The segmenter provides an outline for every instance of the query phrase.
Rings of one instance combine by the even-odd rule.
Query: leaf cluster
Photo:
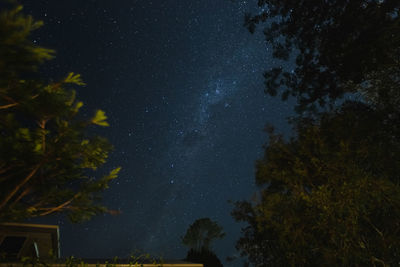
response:
[[[28,38],[32,31],[36,30],[42,26],[44,22],[35,20],[30,16],[22,14],[22,6],[17,6],[9,10],[4,11],[0,13],[0,59],[0,72],[3,77],[1,87],[6,86],[12,81],[22,79],[26,74],[38,69],[38,65],[54,57],[54,50],[41,47],[32,43],[32,41]],[[3,0],[0,4],[4,5]]]
[[[92,126],[108,126],[104,111],[98,110],[90,120],[83,119],[79,112],[84,103],[76,99],[76,91],[71,87],[84,85],[79,74],[70,73],[64,78],[56,82],[49,82],[42,81],[36,71],[40,65],[53,56],[54,51],[37,46],[29,40],[30,33],[43,24],[21,13],[22,6],[9,10],[5,10],[0,13],[0,220],[14,221],[26,218],[47,215],[59,212],[67,212],[69,219],[74,222],[86,220],[96,214],[107,211],[99,202],[99,193],[108,187],[109,182],[117,177],[119,167],[113,170],[102,178],[95,178],[88,175],[105,163],[112,148],[111,144],[104,138],[87,132]]]

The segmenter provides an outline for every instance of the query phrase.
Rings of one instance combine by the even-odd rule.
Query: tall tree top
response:
[[[213,240],[224,238],[225,234],[222,230],[222,226],[219,226],[217,222],[213,221],[209,218],[202,218],[197,220],[192,224],[191,224],[182,240],[183,244],[184,244],[192,249],[199,251],[203,249],[209,250]]]
[[[265,72],[266,84],[266,92],[274,96],[280,92],[284,101],[290,95],[298,97],[300,109],[310,108],[317,103],[322,106],[328,101],[336,99],[348,92],[353,92],[354,87],[345,86],[348,81],[359,83],[365,81],[368,74],[390,67],[398,66],[398,60],[400,44],[400,19],[399,15],[400,1],[396,0],[334,0],[330,1],[320,0],[259,0],[258,4],[262,11],[257,15],[247,15],[245,23],[251,33],[255,31],[256,25],[264,22],[264,33],[267,41],[271,43],[274,57],[285,60],[295,56],[296,66],[294,70],[285,70],[281,68],[273,68]]]

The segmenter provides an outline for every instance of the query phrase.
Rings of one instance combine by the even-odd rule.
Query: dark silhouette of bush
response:
[[[221,262],[218,258],[215,253],[207,249],[204,248],[200,250],[200,251],[192,249],[189,250],[185,259],[183,260],[196,263],[201,263],[206,267],[223,267],[222,263]]]

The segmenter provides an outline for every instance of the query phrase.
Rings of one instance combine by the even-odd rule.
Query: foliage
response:
[[[296,123],[296,136],[287,141],[281,136],[270,130],[264,158],[257,162],[256,183],[262,190],[254,202],[237,202],[233,215],[236,220],[247,222],[247,227],[243,228],[243,235],[237,245],[243,256],[248,256],[249,260],[257,266],[341,266],[396,265],[400,260],[400,132],[392,124],[399,121],[399,112],[388,115],[386,111],[358,102],[347,102],[333,113],[322,113],[318,119],[304,118]]]
[[[222,228],[216,223],[218,222],[213,221],[209,218],[200,218],[202,219],[197,219],[194,223],[190,225],[185,235],[182,239],[183,244],[196,251],[200,251],[203,249],[209,250],[211,246],[211,242],[214,240],[223,238],[225,235],[222,230]]]
[[[99,193],[108,187],[109,182],[117,177],[120,167],[116,168],[102,178],[95,178],[88,175],[105,163],[112,146],[105,138],[87,133],[93,125],[108,126],[104,112],[100,110],[96,112],[93,118],[83,119],[79,112],[83,104],[75,98],[76,93],[71,86],[84,85],[79,74],[71,73],[59,81],[49,83],[42,81],[37,71],[40,65],[53,57],[54,51],[36,45],[28,39],[32,31],[40,27],[42,23],[22,14],[19,6],[1,12],[0,17],[0,221],[15,221],[30,217],[43,216],[59,212],[67,212],[69,219],[74,222],[86,220],[96,214],[107,211],[99,202]]]
[[[356,90],[362,94],[364,100],[371,105],[380,110],[386,112],[390,116],[394,117],[398,116],[400,104],[400,79],[399,81],[400,73],[400,63],[396,67],[390,68],[384,70],[373,72],[367,76],[368,77],[363,85],[359,85]],[[349,82],[347,86],[357,86],[353,83]],[[395,127],[399,125],[393,124],[392,127]]]
[[[300,111],[312,107],[317,103],[323,106],[327,100],[331,102],[349,92],[355,92],[356,87],[344,85],[350,81],[356,84],[361,84],[372,73],[398,66],[400,39],[398,32],[400,31],[400,0],[354,0],[350,1],[338,0],[327,1],[323,0],[261,0],[257,3],[261,9],[260,13],[256,15],[247,14],[245,24],[251,32],[255,31],[256,25],[264,22],[264,33],[267,41],[272,45],[274,58],[288,60],[295,57],[296,66],[294,70],[288,70],[280,67],[271,69],[265,72],[266,91],[271,95],[276,95],[279,91],[284,101],[290,95],[298,97]]]
[[[26,74],[31,72],[37,70],[38,66],[48,60],[54,58],[54,51],[50,49],[44,48],[33,44],[29,37],[30,33],[43,25],[43,22],[34,20],[31,16],[25,16],[21,14],[22,6],[17,6],[11,10],[0,12],[0,23],[0,58],[1,88],[10,86],[10,82],[16,82],[26,77]],[[5,1],[0,1],[0,4],[6,5]]]
[[[53,265],[69,267],[86,267],[95,264],[92,262],[88,262],[84,260],[70,256],[65,259],[61,260],[57,259],[46,259],[27,257],[23,257],[19,262],[24,266],[31,266],[44,267]],[[153,265],[156,267],[161,267],[164,265],[163,260],[158,260],[148,254],[143,254],[135,256],[132,255],[127,262],[123,258],[122,260],[115,256],[110,262],[108,261],[103,262],[103,261],[95,263],[96,266],[115,267],[119,266],[124,265],[131,267],[143,267],[144,264],[149,265]],[[0,262],[2,263],[4,262],[10,264],[10,260],[1,260]]]
[[[280,68],[271,69],[265,73],[267,92],[273,96],[283,89],[282,96],[284,100],[290,95],[298,98],[298,111],[312,110],[329,102],[331,108],[329,113],[311,113],[311,117],[301,116],[292,120],[295,136],[287,140],[269,128],[269,143],[265,148],[265,157],[256,164],[256,183],[261,189],[252,202],[237,202],[232,213],[235,219],[246,223],[236,247],[255,266],[334,266],[398,265],[400,261],[400,135],[399,52],[400,2],[392,0],[317,1],[262,0],[257,2],[263,9],[260,14],[246,17],[246,25],[252,33],[258,23],[267,22],[264,32],[267,40],[272,44],[274,57],[284,60],[296,56],[296,66],[293,71]],[[341,107],[332,101],[348,93],[356,93],[362,97],[358,102],[347,101]]]
[[[222,267],[223,265],[215,254],[215,253],[207,249],[203,248],[200,251],[192,249],[189,250],[185,259],[187,261],[197,263],[202,263],[204,267]]]

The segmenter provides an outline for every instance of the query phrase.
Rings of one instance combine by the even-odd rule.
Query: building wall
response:
[[[16,258],[29,257],[35,257],[37,251],[41,259],[59,258],[60,254],[59,247],[59,233],[58,226],[50,225],[21,224],[21,223],[4,223],[0,225],[0,246],[3,245],[3,241],[8,237],[24,237],[26,238],[22,246],[19,250],[19,252]]]

